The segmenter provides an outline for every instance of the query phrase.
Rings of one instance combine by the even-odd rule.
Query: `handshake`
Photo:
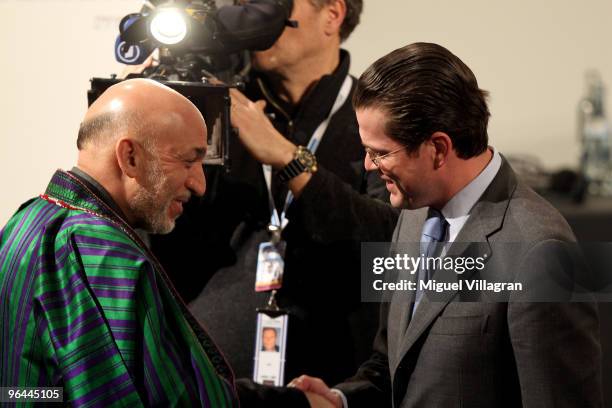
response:
[[[339,394],[333,391],[319,378],[312,377],[305,375],[299,377],[292,380],[288,385],[288,387],[296,388],[304,392],[307,398],[309,403],[312,408],[343,408],[343,401]]]

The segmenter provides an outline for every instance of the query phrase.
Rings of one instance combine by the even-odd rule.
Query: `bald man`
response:
[[[193,104],[176,92],[153,81],[139,79],[122,82],[110,88],[90,107],[80,127],[77,143],[79,151],[77,166],[68,172],[57,170],[43,195],[24,204],[0,233],[0,387],[63,387],[63,400],[74,406],[191,406],[224,407],[234,406],[236,401],[232,374],[222,355],[176,294],[164,271],[139,238],[134,229],[140,228],[153,233],[169,233],[191,195],[200,196],[205,192],[205,179],[201,163],[206,150],[206,126],[200,113]]]

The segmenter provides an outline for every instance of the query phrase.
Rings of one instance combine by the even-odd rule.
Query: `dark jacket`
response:
[[[278,294],[279,305],[290,312],[287,356],[285,377],[287,381],[300,374],[319,376],[331,384],[348,377],[368,355],[377,325],[377,305],[360,303],[360,241],[389,241],[397,219],[397,212],[386,203],[370,197],[386,199],[385,187],[376,173],[366,173],[363,164],[365,154],[360,141],[355,115],[349,99],[333,117],[316,153],[319,167],[299,199],[294,201],[288,212],[289,224],[283,233],[287,246],[283,287]],[[228,174],[219,168],[206,168],[207,193],[202,201],[189,203],[173,234],[153,238],[153,248],[187,300],[194,299],[190,307],[209,330],[234,369],[237,377],[252,377],[255,338],[256,308],[264,306],[269,295],[254,292],[257,250],[259,243],[269,239],[266,227],[271,217],[261,165],[251,156],[236,138],[230,145],[231,168]],[[340,65],[332,75],[324,76],[304,98],[299,107],[293,108],[276,99],[266,85],[264,76],[254,75],[245,94],[252,100],[267,99],[266,110],[276,128],[295,144],[305,145],[320,122],[326,118],[349,69],[349,54],[342,50]],[[273,189],[278,208],[284,201],[286,188],[274,182]]]

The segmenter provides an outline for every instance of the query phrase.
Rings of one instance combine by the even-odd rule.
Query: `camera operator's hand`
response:
[[[159,65],[159,49],[154,50],[149,56],[142,64],[136,65],[125,65],[121,73],[118,77],[120,79],[125,79],[131,74],[138,74],[136,75],[142,74],[145,69],[150,67]]]
[[[265,104],[264,100],[254,102],[249,99],[237,89],[230,89],[231,103],[231,116],[232,126],[237,128],[240,140],[255,159],[264,164],[268,164],[277,169],[282,168],[292,160],[297,147],[276,130],[264,112]]]
[[[315,405],[322,402],[320,398],[323,398],[328,404],[323,406],[330,406],[336,408],[343,408],[343,405],[341,397],[330,389],[321,379],[304,375],[294,379],[289,383],[288,387],[294,387],[304,392],[312,406],[320,406],[322,405]],[[316,396],[319,398],[313,398]]]
[[[231,102],[231,118],[232,126],[238,129],[238,134],[241,141],[253,157],[261,163],[270,165],[276,169],[280,169],[293,160],[297,147],[276,130],[266,115],[264,109],[266,104],[264,100],[253,102],[234,87],[230,90]],[[287,184],[294,196],[298,198],[305,187],[312,177],[311,173],[304,172],[290,180]]]

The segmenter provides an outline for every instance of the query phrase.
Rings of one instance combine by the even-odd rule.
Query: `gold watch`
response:
[[[285,183],[304,172],[315,173],[317,170],[317,160],[313,153],[307,148],[303,146],[298,146],[294,154],[294,159],[290,162],[277,173],[277,177],[281,182]]]

